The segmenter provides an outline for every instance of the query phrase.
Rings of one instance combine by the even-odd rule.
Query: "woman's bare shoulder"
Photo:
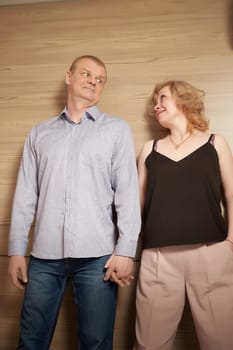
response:
[[[154,141],[155,140],[150,140],[146,142],[143,146],[141,150],[141,153],[147,153],[147,152],[149,153],[152,149]]]
[[[152,151],[154,140],[150,140],[145,143],[144,144],[141,149],[139,156],[139,160],[145,160],[145,159],[150,153]]]
[[[214,134],[214,144],[216,148],[220,153],[225,152],[226,152],[226,151],[231,153],[231,149],[229,144],[225,138],[225,137],[219,134]]]

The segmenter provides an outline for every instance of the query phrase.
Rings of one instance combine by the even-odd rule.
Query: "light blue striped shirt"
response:
[[[47,259],[57,259],[69,257],[96,257],[114,253],[118,255],[134,257],[140,228],[140,210],[134,146],[129,126],[125,121],[100,112],[94,105],[88,109],[79,123],[72,122],[69,118],[66,109],[58,116],[36,126],[31,131],[25,143],[23,154],[18,176],[12,211],[9,244],[9,255],[25,255],[28,243],[28,235],[35,216],[35,223],[32,250],[31,254],[36,257]],[[117,216],[117,231],[113,218],[113,205]]]

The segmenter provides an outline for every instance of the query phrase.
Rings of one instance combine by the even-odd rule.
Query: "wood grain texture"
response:
[[[233,126],[232,122],[233,60],[233,0],[166,0],[162,1],[150,0],[120,0],[116,1],[102,0],[86,0],[72,1],[67,0],[57,3],[2,7],[0,13],[0,43],[1,47],[0,64],[0,252],[0,269],[2,280],[0,287],[0,350],[11,350],[15,347],[18,328],[18,319],[21,305],[22,295],[9,284],[7,273],[7,245],[12,201],[20,158],[24,141],[31,127],[57,114],[63,108],[65,101],[64,75],[74,58],[82,54],[95,54],[106,62],[108,73],[108,81],[99,106],[102,110],[127,120],[131,127],[135,143],[135,150],[137,155],[144,142],[160,135],[152,117],[148,117],[147,108],[148,100],[156,82],[172,78],[183,79],[206,91],[206,112],[210,120],[211,129],[222,134],[233,148]],[[114,342],[114,350],[131,350],[134,331],[134,286],[120,291]],[[74,307],[71,288],[69,288],[63,304],[52,346],[53,350],[75,350],[75,327]],[[187,305],[177,336],[175,350],[199,350],[189,309]],[[135,262],[136,271],[139,263]]]

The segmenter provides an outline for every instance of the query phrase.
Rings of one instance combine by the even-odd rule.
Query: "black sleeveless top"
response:
[[[208,141],[190,154],[179,161],[175,161],[157,152],[155,148],[156,142],[154,142],[152,151],[146,159],[145,164],[147,168],[147,186],[143,216],[143,248],[152,248],[165,246],[204,243],[221,241],[225,239],[227,232],[226,223],[222,215],[220,203],[222,198],[222,185],[217,152],[212,144],[213,133]]]

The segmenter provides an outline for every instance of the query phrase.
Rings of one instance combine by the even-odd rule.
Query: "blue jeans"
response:
[[[76,306],[78,328],[79,350],[112,350],[113,336],[113,332],[115,317],[117,294],[117,285],[110,281],[104,282],[104,265],[109,256],[94,258],[70,258],[54,260],[39,259],[31,256],[29,261],[28,272],[29,281],[26,287],[20,322],[20,337],[18,350],[48,350],[51,343],[59,311],[68,282],[71,280],[73,284]]]

